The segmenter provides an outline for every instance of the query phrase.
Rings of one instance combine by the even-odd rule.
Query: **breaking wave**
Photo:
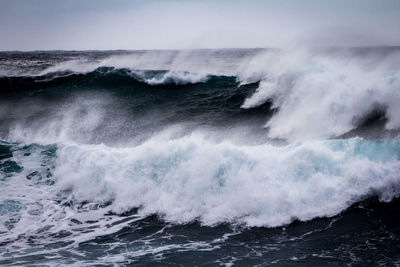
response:
[[[0,201],[0,218],[7,219],[13,214],[20,219],[11,222],[2,221],[2,228],[9,228],[9,232],[2,232],[3,238],[10,240],[23,233],[38,234],[50,225],[47,231],[68,231],[72,237],[78,234],[83,238],[92,238],[100,231],[117,231],[120,227],[106,227],[114,220],[119,220],[117,215],[114,219],[111,214],[125,214],[132,211],[140,218],[155,214],[167,221],[181,224],[198,221],[205,225],[226,223],[273,227],[287,224],[295,220],[307,221],[317,217],[333,216],[343,211],[354,203],[376,195],[382,201],[390,201],[400,194],[400,139],[370,141],[357,138],[344,140],[316,141],[280,146],[265,145],[255,146],[239,146],[229,142],[213,143],[196,134],[186,137],[167,141],[153,139],[139,146],[123,148],[114,148],[103,145],[60,144],[43,146],[1,143],[1,159],[2,184],[5,189]],[[78,231],[84,221],[93,221],[100,228],[95,233],[84,235]]]
[[[354,203],[370,195],[378,195],[383,201],[389,201],[400,193],[399,175],[400,171],[400,143],[398,139],[386,141],[365,141],[356,139],[314,142],[277,147],[265,145],[255,147],[239,146],[228,143],[212,144],[199,137],[191,137],[163,142],[151,141],[135,148],[115,149],[104,146],[64,146],[59,148],[55,172],[59,188],[70,191],[79,202],[85,201],[105,203],[111,201],[113,211],[120,213],[125,212],[133,208],[140,208],[139,213],[145,215],[158,214],[168,221],[183,223],[199,220],[207,226],[225,222],[242,223],[251,226],[277,226],[290,223],[293,219],[308,220],[319,217],[336,215]]]
[[[400,128],[399,109],[400,93],[400,51],[394,48],[378,49],[337,49],[317,51],[309,50],[280,51],[276,50],[224,51],[188,51],[184,52],[168,51],[156,51],[106,57],[100,60],[75,59],[56,63],[52,66],[37,70],[34,75],[24,76],[4,76],[0,78],[1,89],[34,88],[72,82],[78,86],[90,83],[100,87],[106,84],[116,85],[120,83],[156,86],[181,86],[200,83],[211,83],[227,77],[235,77],[239,87],[247,84],[258,83],[258,89],[245,99],[241,105],[242,109],[252,109],[271,101],[275,112],[273,116],[265,118],[265,125],[269,130],[268,137],[293,141],[330,138],[340,136],[354,130],[374,113],[382,113],[385,120],[385,130],[396,130]]]
[[[250,64],[247,68],[258,70],[262,72],[251,71],[245,72],[239,77],[243,84],[256,80],[261,82],[255,93],[244,101],[242,108],[248,109],[256,107],[270,100],[277,112],[265,125],[270,129],[269,136],[275,138],[282,138],[290,140],[304,140],[318,138],[328,138],[344,134],[354,129],[374,112],[384,112],[386,121],[385,129],[400,129],[400,111],[398,103],[400,103],[400,76],[399,65],[400,54],[396,53],[377,59],[368,57],[364,58],[315,54],[303,51],[290,53],[268,54]],[[258,65],[261,60],[263,62],[262,66]]]

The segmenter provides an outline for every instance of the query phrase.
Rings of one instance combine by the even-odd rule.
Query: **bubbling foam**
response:
[[[0,239],[12,245],[8,251],[0,254],[0,259],[8,258],[7,253],[14,252],[31,255],[48,248],[48,244],[60,244],[60,235],[63,240],[62,244],[54,248],[53,252],[67,248],[73,248],[86,241],[93,240],[97,237],[115,233],[134,222],[155,214],[167,222],[182,224],[197,221],[204,225],[213,226],[221,223],[234,225],[274,227],[287,224],[296,219],[304,221],[319,217],[336,215],[354,203],[371,196],[378,196],[381,201],[389,201],[400,195],[400,139],[376,141],[357,139],[316,141],[279,146],[266,145],[250,146],[241,146],[226,142],[216,143],[208,141],[198,134],[174,139],[162,137],[154,138],[138,146],[122,148],[114,148],[103,145],[80,145],[72,143],[63,143],[48,145],[0,143],[4,159],[0,161],[0,173],[4,176],[0,181],[4,194],[0,194]]]
[[[135,71],[135,75],[139,76],[140,80],[148,84],[153,86],[166,85],[183,85],[199,83],[207,82],[209,79],[209,75],[202,73],[194,73],[183,71],[168,71],[157,76],[150,77],[146,77],[146,72],[140,71]]]
[[[371,141],[356,139],[309,142],[284,146],[261,145],[257,146],[238,146],[227,142],[211,143],[196,135],[173,140],[151,140],[139,146],[131,148],[113,148],[102,145],[65,145],[58,149],[55,173],[59,190],[71,192],[77,201],[88,202],[112,202],[111,208],[114,212],[121,213],[140,206],[139,214],[143,215],[158,214],[168,221],[179,223],[185,223],[197,220],[206,225],[212,225],[225,222],[242,223],[251,226],[277,226],[289,223],[294,219],[307,220],[317,217],[336,215],[354,203],[371,194],[375,194],[385,201],[389,201],[400,193],[400,167],[399,140]]]

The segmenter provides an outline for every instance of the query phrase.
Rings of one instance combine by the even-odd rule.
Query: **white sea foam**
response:
[[[144,82],[150,85],[166,85],[170,84],[181,85],[193,84],[202,82],[206,82],[209,78],[208,74],[199,73],[195,73],[179,71],[166,71],[168,72],[164,73],[159,77],[143,78]]]
[[[13,242],[10,251],[18,250],[25,255],[35,254],[25,240],[31,236],[39,236],[36,247],[58,241],[57,233],[70,233],[62,239],[72,247],[101,235],[115,233],[132,222],[155,213],[167,221],[175,223],[187,223],[196,220],[205,225],[228,223],[272,227],[290,223],[293,219],[308,220],[318,217],[337,215],[354,203],[370,196],[378,196],[381,201],[388,201],[400,195],[400,139],[376,141],[358,139],[315,141],[278,146],[268,144],[253,146],[236,145],[226,141],[219,143],[211,142],[196,133],[190,136],[173,139],[161,137],[152,139],[138,146],[122,148],[115,148],[104,145],[82,145],[69,143],[47,146],[32,145],[15,151],[12,159],[23,167],[22,171],[0,180],[4,192],[0,197],[0,238],[5,242]],[[109,212],[120,214],[133,208],[139,208],[138,214],[129,218],[112,215]],[[47,176],[49,171],[53,173],[52,177]]]
[[[63,146],[59,149],[55,173],[59,190],[69,190],[78,201],[100,202],[113,201],[112,208],[117,213],[126,211],[135,207],[141,207],[140,215],[159,214],[169,221],[184,223],[196,220],[208,225],[225,222],[233,222],[244,223],[251,226],[276,226],[288,223],[295,218],[302,220],[309,220],[316,217],[336,215],[353,203],[371,194],[378,194],[382,200],[389,201],[400,193],[400,177],[399,144],[399,140],[375,141],[366,141],[358,139],[327,141],[317,141],[278,147],[269,145],[253,146],[238,146],[225,142],[217,144],[208,142],[196,135],[179,139],[161,142],[152,140],[134,148],[117,149],[101,145],[73,145]]]
[[[129,56],[112,57],[99,61],[77,60],[71,60],[59,63],[53,66],[49,67],[37,74],[38,75],[43,75],[60,72],[85,73],[91,72],[101,67],[110,67],[120,69],[129,69],[142,81],[150,85],[160,85],[169,84],[182,85],[205,82],[209,79],[210,71],[201,70],[197,68],[186,67],[189,70],[184,70],[183,66],[177,65],[174,68],[174,64],[165,62],[168,59],[161,59],[156,63],[151,63],[151,58],[147,58],[146,65],[141,61],[144,56],[143,54],[140,58]],[[169,70],[161,75],[150,77],[146,70]]]
[[[293,140],[302,140],[318,138],[325,138],[343,134],[355,128],[361,120],[376,109],[384,109],[388,120],[386,124],[387,129],[400,129],[400,112],[399,108],[400,98],[399,87],[400,89],[399,53],[393,54],[388,58],[383,57],[379,59],[347,56],[338,57],[320,54],[314,55],[306,51],[288,53],[270,54],[258,57],[254,62],[250,62],[239,77],[244,83],[254,80],[254,73],[258,73],[255,79],[261,80],[256,92],[244,101],[242,108],[252,108],[271,100],[278,111],[265,126],[270,128],[269,137],[282,138]],[[264,72],[259,72],[260,67]]]

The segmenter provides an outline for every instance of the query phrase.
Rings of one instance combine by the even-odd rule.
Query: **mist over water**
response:
[[[240,141],[250,143],[270,139],[298,141],[339,137],[355,131],[363,136],[386,137],[395,135],[400,123],[398,118],[399,82],[400,53],[398,48],[342,48],[338,49],[299,49],[295,50],[255,49],[144,51],[97,52],[31,53],[31,59],[27,61],[24,54],[3,54],[1,83],[4,97],[1,113],[15,115],[16,120],[4,120],[4,132],[12,132],[13,139],[24,136],[38,142],[77,141],[114,142],[118,140],[124,144],[142,138],[148,138],[161,131],[190,133],[194,131],[206,132],[217,137],[219,131],[224,131],[223,138],[237,137],[242,133],[246,133]],[[359,128],[374,117],[378,126],[362,133]],[[237,132],[235,126],[242,127]],[[31,91],[27,97],[25,91]],[[33,127],[24,127],[28,123]]]

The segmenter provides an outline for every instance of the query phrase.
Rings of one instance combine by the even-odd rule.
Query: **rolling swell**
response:
[[[220,76],[202,75],[193,77],[187,72],[176,72],[171,75],[169,71],[165,70],[155,71],[156,70],[142,71],[132,71],[128,69],[119,69],[112,67],[100,67],[87,73],[78,73],[70,71],[64,71],[48,73],[43,75],[27,76],[4,76],[0,77],[0,84],[1,92],[20,90],[31,90],[40,89],[58,86],[74,87],[83,86],[110,87],[126,86],[157,87],[168,87],[172,88],[187,85],[199,83],[220,83],[226,81],[232,82],[235,77]]]
[[[240,109],[241,104],[255,89],[257,84],[240,85],[235,77],[191,74],[187,72],[167,71],[133,71],[126,69],[107,68],[103,67],[87,73],[59,72],[36,76],[4,77],[0,78],[2,83],[3,111],[7,116],[0,123],[0,133],[4,140],[13,135],[13,140],[27,140],[26,137],[30,137],[30,142],[54,142],[70,140],[86,143],[107,143],[142,142],[154,134],[176,125],[184,128],[186,134],[201,128],[219,128],[224,131],[232,132],[237,127],[244,126],[238,134],[249,133],[262,135],[265,130],[261,124],[271,113],[270,102],[252,109]],[[12,120],[6,119],[13,116]],[[257,125],[257,128],[249,127]],[[260,136],[260,140],[266,138]]]

